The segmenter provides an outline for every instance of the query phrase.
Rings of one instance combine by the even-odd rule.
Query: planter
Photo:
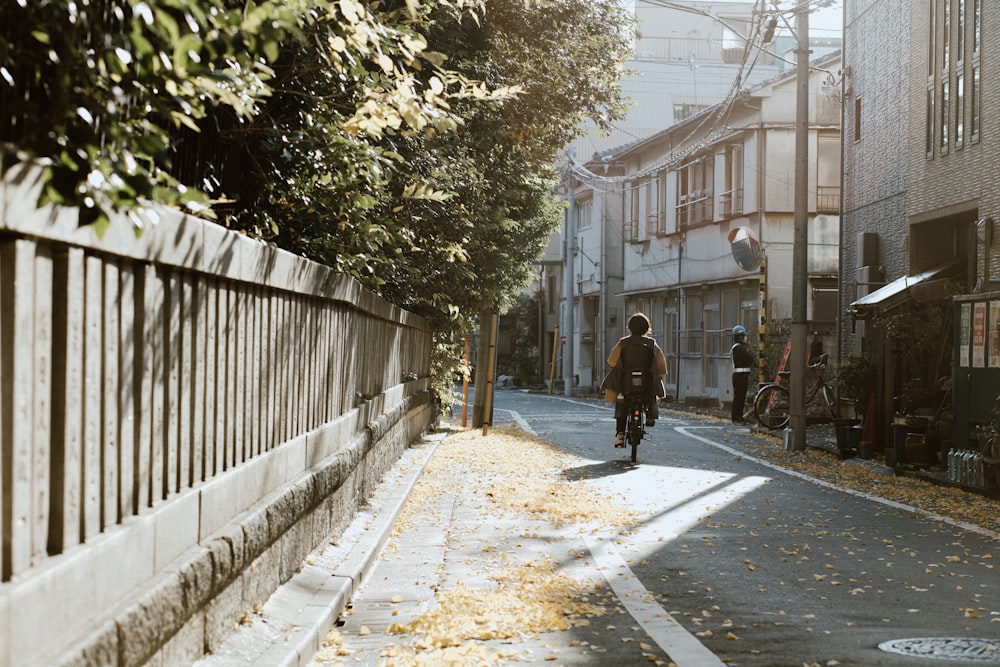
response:
[[[841,398],[838,403],[839,407],[839,413],[843,419],[861,419],[862,415],[857,402],[853,400]]]
[[[857,452],[859,448],[861,436],[860,420],[856,419],[842,418],[834,418],[833,421],[837,446],[841,458],[845,458],[852,452]]]
[[[859,456],[863,459],[873,459],[875,456],[875,446],[873,442],[869,441],[861,440],[859,446]]]
[[[850,425],[846,430],[848,448],[855,451],[860,451],[862,438],[863,429],[860,424]]]

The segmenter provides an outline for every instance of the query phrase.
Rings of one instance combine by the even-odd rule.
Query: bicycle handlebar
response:
[[[818,361],[812,364],[808,364],[809,368],[826,368],[828,359],[828,354],[824,353],[819,356]]]
[[[812,364],[808,364],[808,368],[813,370],[820,369],[824,369],[827,367],[828,359],[828,354],[824,353],[818,357],[818,361]],[[779,376],[786,378],[790,377],[792,371],[788,370],[783,370],[778,373]]]

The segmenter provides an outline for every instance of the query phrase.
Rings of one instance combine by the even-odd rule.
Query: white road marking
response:
[[[538,434],[532,429],[526,420],[524,420],[518,412],[511,410],[506,410],[506,412],[509,412],[513,420],[519,425],[521,429],[528,433],[537,437]]]
[[[918,508],[863,492],[837,485],[798,471],[792,470],[732,448],[704,437],[688,432],[689,428],[699,427],[675,427],[676,432],[714,447],[731,454],[783,473],[787,475],[808,481],[823,487],[835,490],[910,513],[917,513],[937,521],[965,530],[990,537],[998,537],[997,532],[989,530],[977,525],[959,522],[944,516]]]
[[[723,667],[724,663],[684,628],[654,600],[652,595],[630,569],[627,564],[609,540],[586,535],[586,542],[598,566],[604,573],[604,577],[629,613],[678,667]]]

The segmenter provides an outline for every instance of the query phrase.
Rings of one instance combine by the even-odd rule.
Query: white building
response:
[[[645,138],[717,104],[735,90],[775,77],[790,66],[780,55],[786,50],[778,24],[773,45],[752,51],[752,60],[747,59],[746,41],[760,43],[771,17],[754,14],[754,3],[683,0],[666,6],[641,0],[631,4],[639,23],[634,57],[625,68],[631,73],[622,80],[623,92],[635,103],[628,116],[606,134],[590,126],[585,136],[566,148],[572,159],[586,161],[609,150]],[[594,384],[594,360],[589,356],[580,367],[576,339],[566,335],[568,288],[581,295],[576,277],[567,278],[569,267],[565,233],[555,234],[549,251],[558,249],[562,267],[549,261],[540,267],[539,282],[546,302],[543,359],[557,361],[556,377],[571,379],[570,394],[577,385],[585,391]],[[604,326],[594,326],[587,344],[598,345],[597,351],[586,348],[591,356],[604,350],[607,337],[619,337],[623,325],[613,311],[622,311],[622,272],[602,267],[594,254],[621,255],[621,232],[613,225],[605,227],[601,207],[592,210],[598,218],[591,222],[604,232],[603,240],[592,247],[577,249],[574,274],[587,275],[588,290],[600,285],[607,303],[599,309],[606,314]],[[813,44],[814,50],[827,47]]]
[[[581,393],[600,384],[609,348],[624,332],[628,315],[644,311],[653,321],[653,332],[667,356],[670,375],[667,382],[678,401],[724,403],[731,399],[729,352],[732,326],[742,324],[755,335],[762,317],[772,323],[774,338],[791,315],[792,285],[796,79],[793,67],[789,73],[773,78],[643,140],[572,166],[569,179],[573,199],[568,222],[571,260],[566,276],[573,286],[572,335],[567,334],[575,376]],[[839,51],[813,61],[810,80],[809,155],[808,329],[823,338],[828,352],[835,347],[839,245],[841,99]],[[767,273],[737,266],[729,238],[741,228],[760,241]]]

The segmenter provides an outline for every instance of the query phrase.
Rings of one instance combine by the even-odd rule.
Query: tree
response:
[[[0,133],[19,153],[4,160],[40,159],[49,166],[43,201],[78,207],[81,224],[106,224],[110,210],[129,210],[138,229],[144,224],[144,198],[181,206],[352,275],[396,304],[427,316],[444,338],[464,329],[483,308],[505,307],[529,280],[530,268],[562,217],[553,168],[558,151],[580,132],[584,117],[605,125],[624,114],[626,106],[617,80],[631,50],[630,21],[614,0],[149,0],[95,5],[66,0],[2,4],[0,46],[7,63],[0,72]],[[199,156],[199,170],[181,177],[179,166],[209,134],[226,148],[210,159]],[[239,175],[220,173],[236,164]]]
[[[169,176],[171,132],[185,126],[194,129],[212,110],[225,109],[241,121],[254,117],[258,103],[268,95],[269,63],[277,56],[279,43],[297,31],[299,16],[308,0],[244,2],[217,0],[174,0],[170,2],[100,3],[48,0],[41,2],[5,2],[0,9],[0,49],[4,63],[0,76],[0,140],[4,141],[3,169],[21,160],[38,160],[47,166],[46,185],[40,203],[54,203],[77,208],[81,224],[107,225],[110,210],[128,210],[137,228],[145,223],[143,199],[181,206],[194,213],[207,212],[205,195]]]

